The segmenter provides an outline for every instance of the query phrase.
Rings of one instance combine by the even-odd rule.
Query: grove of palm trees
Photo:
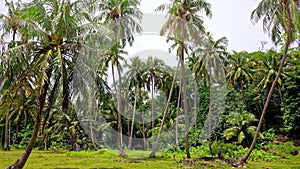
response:
[[[0,15],[0,108],[0,168],[16,169],[23,168],[233,168],[300,168],[300,162],[300,67],[300,0],[260,0],[256,8],[252,11],[249,21],[255,24],[262,21],[262,28],[273,42],[273,48],[254,51],[229,51],[228,46],[229,40],[225,37],[217,38],[204,26],[205,18],[211,18],[213,13],[210,2],[203,0],[168,0],[157,7],[155,11],[165,14],[165,21],[159,32],[169,46],[164,50],[169,52],[169,58],[147,50],[147,56],[129,55],[127,48],[136,43],[136,35],[143,32],[142,24],[143,14],[140,8],[141,0],[4,0],[8,12]]]

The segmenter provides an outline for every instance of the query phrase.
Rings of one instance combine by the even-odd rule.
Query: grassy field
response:
[[[123,158],[119,157],[111,151],[102,150],[94,152],[83,151],[79,152],[74,152],[60,151],[56,152],[52,151],[45,151],[33,150],[33,151],[28,161],[25,166],[26,169],[38,169],[49,168],[53,169],[57,168],[62,169],[86,169],[84,168],[95,169],[97,168],[102,169],[131,169],[136,168],[140,169],[149,168],[153,168],[157,169],[164,168],[168,169],[175,168],[233,168],[224,162],[218,161],[211,162],[203,161],[199,161],[187,163],[181,163],[179,157],[176,161],[169,157],[162,157],[159,154],[157,158]],[[251,161],[247,164],[247,168],[256,168],[265,169],[270,168],[274,169],[291,168],[296,169],[296,168],[300,169],[300,155],[292,156],[288,158],[268,162],[264,161]],[[4,168],[13,163],[18,157],[22,152],[21,150],[13,150],[8,152],[0,151],[0,168]],[[139,154],[139,156],[146,156],[150,152],[142,151],[132,151],[129,153],[135,154]]]

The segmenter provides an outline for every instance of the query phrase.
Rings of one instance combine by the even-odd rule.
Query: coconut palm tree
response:
[[[287,55],[290,44],[295,40],[295,32],[299,32],[300,21],[300,14],[299,10],[300,2],[297,0],[262,0],[258,5],[256,9],[252,12],[251,16],[251,20],[256,23],[263,18],[263,27],[264,31],[268,31],[271,37],[272,41],[284,40],[285,44],[284,45],[283,55],[281,60],[277,74],[272,84],[267,97],[256,131],[256,132],[251,145],[247,153],[242,157],[241,161],[244,162],[247,160],[255,146],[260,130],[272,96],[274,89],[282,71]]]
[[[128,87],[130,88],[134,88],[134,102],[133,111],[132,120],[129,138],[128,149],[131,149],[132,145],[133,130],[135,118],[137,103],[138,96],[141,88],[142,88],[143,84],[143,74],[144,62],[138,57],[134,57],[130,59],[130,64],[125,64],[125,68],[126,67],[130,69],[125,73],[125,76],[128,80],[129,78],[129,83]]]
[[[184,108],[185,122],[185,146],[187,158],[190,158],[189,146],[188,137],[188,114],[186,95],[185,75],[184,71],[185,67],[185,58],[184,54],[187,53],[187,42],[191,42],[194,44],[200,44],[201,36],[201,32],[204,32],[204,28],[202,24],[203,22],[201,18],[197,13],[204,11],[207,16],[211,15],[210,6],[211,5],[204,0],[175,0],[170,2],[170,4],[164,4],[159,6],[156,10],[161,11],[167,10],[167,19],[161,30],[161,35],[166,35],[169,40],[176,42],[177,50],[177,54],[179,58],[181,65],[181,75],[182,95]]]
[[[118,63],[119,49],[124,48],[127,41],[131,45],[133,41],[133,34],[136,32],[140,32],[141,28],[137,21],[141,19],[142,14],[138,7],[141,1],[137,0],[105,0],[100,3],[101,12],[99,16],[99,20],[104,20],[104,23],[109,27],[115,32],[115,43],[111,49],[111,54],[114,53],[115,57],[115,62]],[[118,90],[116,90],[117,94],[118,120],[118,141],[120,152],[120,156],[126,156],[123,150],[121,122],[121,116],[122,112],[121,107],[121,88],[122,82],[120,69],[121,69],[120,63],[117,67],[118,76],[119,76]],[[116,84],[115,82],[114,80],[114,84]],[[112,68],[113,70],[113,63]],[[113,72],[114,74],[114,69]]]
[[[222,83],[222,75],[224,71],[223,63],[227,54],[227,46],[228,42],[226,38],[224,37],[221,38],[217,40],[214,40],[211,33],[207,32],[206,35],[203,45],[198,48],[194,50],[194,53],[198,55],[201,59],[196,59],[201,63],[197,63],[194,68],[194,70],[202,70],[206,69],[208,73],[209,77],[210,85],[210,100],[209,104],[208,121],[208,134],[209,148],[212,155],[211,141],[212,127],[212,113],[213,103],[212,99],[213,88],[212,88],[215,84],[216,83]]]
[[[143,75],[144,76],[146,80],[146,84],[145,84],[148,91],[151,92],[151,127],[153,133],[153,131],[155,126],[154,115],[154,94],[157,88],[158,90],[163,84],[163,76],[165,63],[161,60],[157,58],[153,58],[151,55],[146,61],[146,68],[142,71],[144,72]]]
[[[251,83],[253,81],[253,77],[252,74],[254,70],[252,68],[255,64],[255,62],[251,61],[247,55],[249,54],[246,52],[237,52],[233,51],[233,54],[228,56],[227,63],[226,76],[230,83],[232,83],[242,94],[242,98],[244,101],[244,86]]]
[[[258,62],[259,63],[256,69],[256,70],[262,77],[257,87],[261,90],[263,90],[270,86],[271,84],[274,80],[278,72],[277,72],[279,68],[280,62],[280,55],[274,51],[271,51],[271,50],[266,53],[265,57],[261,58]],[[280,94],[281,103],[283,102],[282,98],[281,87],[283,83],[284,79],[288,78],[286,77],[288,76],[284,73],[286,72],[281,72],[280,76],[278,78],[276,85],[278,88],[279,96]]]
[[[8,15],[0,15],[0,22],[3,23],[0,27],[1,33],[2,33],[0,38],[3,45],[3,47],[12,48],[16,46],[16,35],[20,35],[19,30],[21,26],[19,22],[17,17],[14,12],[20,7],[15,5],[6,1],[5,2],[6,6],[8,6]],[[12,76],[17,76],[16,72],[19,72],[22,67],[23,66],[19,66],[17,67],[15,66],[22,63],[23,62],[16,63],[15,61],[15,65],[2,65],[4,69],[1,69],[1,73],[3,76],[3,78],[1,78],[1,82],[5,84],[3,86],[1,89],[1,95],[6,94],[4,94],[8,88],[5,86],[10,86],[12,81],[15,77]],[[13,112],[13,110],[7,110],[5,113],[5,120],[4,149],[6,151],[10,150],[9,143],[10,145],[9,130],[9,117]],[[5,36],[9,36],[10,34],[11,32],[12,39],[10,43],[6,44],[5,43]],[[5,71],[5,67],[7,68],[10,67],[11,71]],[[0,59],[1,62],[3,60],[1,59]],[[15,73],[11,72],[14,71]],[[5,102],[8,103],[10,102]]]
[[[59,76],[59,86],[56,91],[61,92],[56,96],[61,96],[59,100],[60,104],[60,111],[64,114],[68,114],[69,101],[70,97],[69,87],[69,83],[72,78],[74,63],[79,54],[80,49],[87,45],[79,42],[86,42],[89,31],[87,28],[88,23],[83,19],[82,8],[77,8],[80,6],[79,2],[59,1],[54,0],[52,1],[32,1],[22,4],[21,8],[16,10],[17,17],[21,26],[18,31],[21,31],[23,42],[14,47],[8,49],[1,53],[1,58],[10,58],[7,60],[1,60],[4,65],[11,65],[9,60],[25,58],[26,64],[20,64],[22,71],[15,80],[17,81],[11,87],[10,92],[16,92],[25,83],[29,84],[34,90],[35,96],[37,104],[35,121],[33,131],[28,145],[23,153],[15,163],[7,168],[22,168],[25,164],[35,144],[42,119],[42,115],[45,113],[45,109],[51,109],[52,105],[50,95],[50,91],[56,88],[54,83]],[[96,32],[94,28],[93,33],[103,34],[104,30]],[[99,30],[100,26],[90,25],[89,28],[95,27]],[[83,35],[79,37],[79,33],[88,33]],[[104,41],[106,36],[102,36]],[[83,26],[79,24],[85,23]]]

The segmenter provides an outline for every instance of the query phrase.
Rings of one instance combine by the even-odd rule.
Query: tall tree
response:
[[[115,43],[111,49],[115,56],[119,55],[118,51],[125,46],[126,42],[129,42],[129,44],[132,44],[134,39],[132,35],[136,32],[140,32],[141,28],[137,21],[141,19],[142,14],[138,7],[140,0],[103,0],[100,5],[101,10],[100,19],[104,19],[104,23],[108,25],[115,33]],[[120,156],[126,156],[126,155],[123,149],[121,125],[121,115],[123,111],[121,107],[122,103],[121,102],[121,88],[122,82],[120,69],[122,68],[118,64],[117,69],[119,80],[117,94],[117,99],[118,121],[118,141],[120,152]],[[119,59],[116,56],[115,59]]]
[[[145,66],[141,59],[138,57],[134,57],[130,59],[130,64],[127,63],[125,66],[130,69],[125,73],[125,76],[129,79],[129,83],[128,87],[131,89],[132,87],[134,91],[133,96],[134,94],[134,102],[131,126],[129,138],[128,149],[130,149],[132,148],[132,144],[133,130],[135,118],[137,103],[138,98],[141,89],[143,85],[143,67]]]
[[[147,65],[144,71],[144,75],[146,79],[146,87],[149,92],[151,92],[151,127],[153,133],[154,131],[155,124],[154,113],[154,95],[155,91],[161,87],[163,83],[163,77],[164,67],[165,65],[163,61],[155,57],[153,58],[151,55],[146,61],[146,65]]]
[[[72,78],[72,71],[74,62],[77,58],[79,49],[85,45],[79,46],[80,39],[85,42],[85,35],[78,38],[80,32],[88,33],[87,29],[78,25],[84,23],[88,25],[82,16],[82,9],[77,8],[81,5],[76,2],[64,1],[31,1],[27,3],[21,3],[20,9],[16,10],[18,21],[22,25],[19,29],[21,33],[23,41],[15,47],[7,50],[1,53],[1,56],[10,60],[14,59],[25,58],[27,62],[19,73],[20,73],[15,84],[11,86],[11,93],[19,89],[25,82],[33,87],[34,89],[35,98],[38,105],[35,111],[37,112],[33,130],[29,143],[23,153],[15,163],[7,168],[23,168],[36,142],[40,126],[45,109],[51,109],[52,105],[49,97],[51,96],[50,89],[56,88],[54,84],[55,78],[59,77],[60,85],[57,89],[60,93],[60,111],[64,114],[68,114],[68,110],[70,94],[69,83]],[[9,64],[8,60],[3,60],[5,64]],[[103,32],[98,32],[98,34],[102,34]]]
[[[267,97],[256,131],[254,138],[250,147],[246,154],[242,157],[241,161],[244,162],[247,160],[255,146],[261,127],[271,99],[274,90],[283,68],[287,55],[290,44],[295,40],[295,32],[299,32],[300,22],[300,14],[299,10],[300,2],[297,0],[262,0],[258,5],[256,9],[252,12],[251,16],[251,20],[256,23],[263,18],[263,27],[264,31],[268,31],[273,41],[284,40],[285,44],[284,45],[283,55],[281,60],[277,74],[272,84]]]
[[[208,121],[208,134],[209,148],[212,155],[211,141],[212,127],[213,96],[213,86],[217,83],[222,83],[222,77],[224,70],[223,71],[224,68],[222,63],[225,58],[227,55],[227,46],[228,42],[226,38],[224,37],[221,38],[217,40],[214,40],[211,33],[210,35],[209,31],[206,35],[205,40],[202,46],[201,46],[194,51],[197,55],[198,54],[201,59],[198,59],[199,63],[195,66],[199,65],[200,68],[195,67],[194,70],[198,69],[202,70],[206,68],[207,71],[209,76],[210,86],[210,100],[209,104]]]
[[[0,26],[1,34],[1,42],[5,42],[5,36],[9,35],[11,32],[12,39],[10,43],[9,44],[1,43],[8,48],[12,48],[16,46],[16,36],[20,34],[19,31],[20,27],[21,27],[17,17],[15,13],[14,13],[18,8],[18,6],[14,7],[16,6],[12,3],[8,3],[6,0],[5,2],[7,7],[8,5],[8,16],[4,15],[0,15],[1,23],[4,23]],[[9,125],[9,118],[10,114],[14,111],[10,110],[6,110],[5,115],[5,121],[4,148],[5,152],[10,150],[9,143],[10,145],[9,130],[10,130]],[[6,75],[2,77],[6,77],[6,79],[1,79],[1,81],[5,83],[5,87],[1,87],[1,94],[3,95],[7,88],[6,86],[10,86],[13,81],[13,79],[12,81],[14,74],[15,76],[17,75],[12,72],[8,71],[3,71],[6,69],[2,69],[2,75],[6,74]],[[15,67],[13,66],[15,65],[7,65],[8,67],[12,67],[9,69],[15,69],[19,68],[19,69],[14,71],[16,72],[21,71],[19,70],[23,68],[21,66]],[[5,67],[7,67],[5,65],[1,65]]]
[[[166,35],[168,39],[176,42],[177,50],[177,54],[179,58],[181,65],[181,77],[182,93],[185,121],[185,146],[187,158],[190,158],[188,135],[189,126],[188,121],[188,111],[187,106],[188,106],[186,98],[186,86],[184,68],[185,70],[185,58],[184,54],[188,53],[187,48],[187,42],[191,42],[195,44],[199,44],[201,39],[201,32],[204,32],[203,21],[201,17],[196,13],[204,11],[207,16],[211,16],[210,4],[203,0],[175,0],[170,2],[170,4],[164,4],[159,6],[156,10],[161,11],[167,10],[167,19],[161,30],[161,35]]]

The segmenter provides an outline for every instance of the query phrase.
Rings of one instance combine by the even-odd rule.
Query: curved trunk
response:
[[[164,111],[162,120],[159,130],[156,140],[155,144],[152,146],[152,150],[149,156],[150,158],[151,156],[151,158],[156,156],[156,153],[158,144],[161,134],[164,123],[167,113],[169,106],[169,104],[171,100],[172,95],[175,82],[178,68],[180,61],[181,60],[179,60],[175,74],[174,74],[172,83],[170,92],[168,98],[165,109]]]
[[[283,56],[281,60],[278,72],[273,82],[268,94],[267,99],[264,106],[259,122],[259,123],[257,127],[256,132],[251,145],[248,151],[245,155],[241,160],[242,162],[246,162],[248,158],[252,152],[256,143],[261,128],[263,124],[264,118],[266,114],[271,98],[277,82],[282,71],[282,69],[286,59],[289,46],[290,46],[291,40],[291,20],[289,17],[289,26],[287,30],[287,40],[284,51]]]
[[[26,148],[22,154],[15,163],[8,167],[6,168],[9,169],[19,169],[23,168],[29,157],[34,146],[35,145],[38,134],[39,129],[41,122],[42,115],[45,102],[47,93],[49,86],[49,82],[45,80],[40,94],[38,98],[38,104],[39,102],[38,110],[35,121],[33,130],[32,135],[28,144]],[[48,79],[50,79],[51,73],[52,70],[48,70],[46,74],[47,74]]]

